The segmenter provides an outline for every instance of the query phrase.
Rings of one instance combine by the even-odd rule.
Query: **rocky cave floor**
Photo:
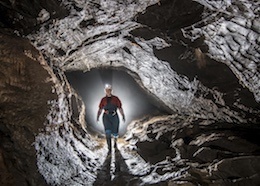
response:
[[[94,185],[192,185],[260,185],[260,179],[259,175],[260,169],[260,146],[258,138],[260,134],[260,127],[253,125],[240,125],[228,123],[220,123],[198,119],[193,120],[193,118],[170,115],[172,116],[164,116],[163,121],[161,117],[149,118],[134,122],[130,124],[131,130],[118,142],[118,147],[113,150],[112,156],[107,156],[105,161],[98,173]],[[169,125],[170,123],[175,125]]]

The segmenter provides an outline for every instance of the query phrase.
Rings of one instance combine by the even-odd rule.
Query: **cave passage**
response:
[[[123,135],[127,129],[127,124],[136,119],[149,115],[149,116],[163,114],[167,113],[161,109],[152,99],[138,84],[127,72],[120,70],[103,68],[101,69],[94,69],[88,72],[74,71],[65,73],[71,85],[82,98],[86,108],[86,113],[85,120],[86,118],[87,127],[90,128],[99,133],[103,133],[103,128],[102,119],[100,118],[99,122],[96,122],[96,116],[98,108],[99,103],[101,98],[105,96],[104,90],[104,86],[108,83],[112,85],[113,89],[113,94],[119,97],[122,103],[126,118],[126,122],[123,122],[120,113],[119,115],[120,119],[119,136]]]

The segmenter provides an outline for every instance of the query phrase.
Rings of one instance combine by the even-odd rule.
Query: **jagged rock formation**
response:
[[[252,92],[254,93],[255,98],[259,103],[260,99],[259,62],[260,55],[259,40],[260,28],[259,7],[260,3],[257,1],[224,1],[220,2],[206,1],[202,1],[198,0],[196,1],[204,5],[207,11],[203,20],[189,27],[182,29],[184,36],[194,41],[202,37],[205,43],[208,47],[208,52],[211,58],[224,63],[229,67],[241,82],[245,86]]]
[[[44,181],[37,170],[34,144],[36,135],[38,134],[40,129],[44,129],[44,124],[50,107],[47,103],[47,101],[57,98],[52,92],[52,86],[54,86],[54,82],[47,80],[52,77],[48,73],[47,69],[48,67],[43,58],[27,39],[23,39],[13,36],[0,34],[1,46],[0,44],[1,52],[0,62],[1,80],[1,102],[0,100],[1,108],[0,116],[1,118],[1,141],[0,145],[2,161],[0,162],[6,167],[1,169],[1,185],[26,185],[26,182],[37,185],[46,185]]]
[[[28,34],[34,31],[40,27],[42,23],[47,23],[54,19],[64,17],[68,15],[68,13],[65,7],[61,6],[59,1],[54,0],[42,1],[32,1],[25,0],[21,1],[0,1],[0,14],[1,16],[0,27],[6,29],[11,29],[9,30],[12,34],[14,32],[19,35]]]
[[[258,185],[260,181],[259,153],[260,147],[257,139],[260,133],[259,126],[249,124],[245,125],[223,122],[218,122],[211,120],[204,120],[187,116],[177,115],[163,117],[149,118],[134,122],[129,125],[129,131],[124,138],[129,142],[124,148],[124,155],[131,172],[140,178],[146,184],[166,182],[171,185],[237,185]],[[148,172],[143,172],[144,166]],[[140,155],[137,159],[135,153]]]
[[[215,1],[186,0],[182,1],[133,0],[121,1],[117,0],[81,1],[53,1],[34,1],[33,6],[27,1],[10,1],[0,2],[1,17],[6,18],[0,21],[1,31],[1,60],[0,72],[4,77],[1,81],[0,169],[5,173],[1,175],[2,184],[10,185],[20,183],[26,185],[81,185],[94,183],[104,159],[106,152],[101,141],[89,134],[84,119],[84,105],[67,81],[63,71],[70,71],[74,70],[87,71],[94,68],[110,67],[123,69],[133,76],[142,88],[153,97],[156,103],[172,114],[133,122],[129,127],[129,131],[125,137],[129,144],[119,148],[126,161],[130,176],[135,180],[135,184],[152,184],[167,183],[171,185],[182,184],[192,185],[201,184],[223,185],[242,184],[259,185],[259,144],[255,142],[259,132],[259,65],[259,2],[246,0],[236,1],[221,0]],[[27,39],[31,41],[36,49],[30,45]],[[254,96],[248,91],[243,86],[247,87]],[[210,73],[215,74],[208,79]],[[227,80],[231,86],[226,85]]]
[[[171,46],[174,43],[168,43],[168,40],[158,37],[153,37],[147,40],[140,37],[136,37],[130,33],[134,29],[142,27],[142,25],[131,20],[139,13],[144,10],[147,6],[156,3],[152,1],[133,2],[128,0],[125,4],[116,1],[104,2],[97,4],[91,2],[71,3],[64,1],[68,6],[73,14],[48,26],[48,28],[42,27],[38,33],[28,36],[34,43],[46,56],[50,57],[55,65],[65,70],[82,70],[86,71],[94,68],[107,66],[120,67],[122,66],[127,69],[136,74],[141,86],[172,110],[191,114],[198,113],[201,117],[218,119],[225,120],[229,117],[229,122],[235,118],[240,122],[244,121],[234,109],[231,113],[225,106],[225,100],[222,99],[221,92],[211,90],[205,87],[195,79],[191,82],[184,76],[178,74],[164,61],[158,59],[154,54],[154,47],[158,50]],[[201,12],[201,5],[193,3],[196,8],[190,9],[195,13]],[[200,99],[206,94],[212,94],[213,100],[209,99]],[[167,6],[163,6],[162,11],[168,6],[174,7],[174,3],[164,2]],[[198,48],[193,55],[203,55]],[[184,5],[191,1],[185,1],[180,5]],[[80,11],[76,11],[75,7],[78,7]],[[214,104],[217,103],[221,105],[220,107]],[[166,16],[166,23],[169,22]],[[231,105],[238,108],[240,106]],[[156,5],[158,9],[161,7]],[[210,109],[211,114],[208,114]]]
[[[81,100],[69,85],[64,75],[61,71],[50,68],[45,60],[29,42],[27,39],[22,39],[17,37],[1,34],[1,73],[4,77],[1,81],[1,158],[1,185],[47,185],[39,173],[43,175],[48,184],[54,185],[59,184],[75,185],[75,183],[87,183],[91,184],[94,180],[97,169],[103,161],[105,151],[100,150],[102,145],[92,137],[86,133],[86,125],[84,119],[85,108]]]
[[[101,165],[104,151],[99,152],[100,156],[96,157],[95,147],[103,145],[90,138],[83,129],[85,129],[84,116],[84,106],[81,101],[68,84],[65,77],[59,69],[49,67],[46,62],[36,49],[31,46],[28,40],[22,39],[12,35],[1,35],[1,73],[4,77],[1,80],[1,179],[1,185],[47,185],[39,172],[43,175],[48,184],[64,184],[73,185],[76,183],[90,183],[94,181],[96,170]],[[1,32],[14,31],[9,29],[3,29]],[[30,9],[30,4],[24,3],[25,7]],[[30,26],[30,21],[27,21],[24,27]],[[80,169],[78,164],[83,164]],[[56,72],[56,77],[52,71]],[[75,157],[73,162],[71,157]],[[20,29],[22,32],[25,28]],[[58,170],[56,165],[59,165]]]

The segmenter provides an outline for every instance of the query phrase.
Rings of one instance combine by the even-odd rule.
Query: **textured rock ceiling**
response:
[[[0,151],[1,169],[7,170],[7,178],[11,176],[15,183],[22,183],[42,185],[46,184],[37,173],[35,165],[48,184],[57,185],[113,184],[134,185],[165,183],[174,185],[179,184],[201,185],[205,184],[226,185],[231,182],[240,184],[259,185],[260,173],[259,143],[256,142],[259,135],[259,113],[260,89],[259,60],[260,56],[259,37],[260,32],[259,1],[242,0],[238,1],[222,0],[215,1],[207,0],[173,0],[133,0],[61,1],[50,0],[46,1],[0,1],[1,29],[1,74],[5,77],[1,81],[1,147]],[[88,133],[84,119],[85,107],[81,99],[71,87],[64,74],[67,71],[89,71],[93,68],[120,68],[130,74],[146,92],[152,96],[156,103],[168,111],[171,115],[145,118],[132,122],[115,156],[120,159],[119,164],[108,162],[105,158],[106,150],[100,139]],[[28,108],[37,108],[37,114],[31,113]],[[108,183],[102,172],[111,176]],[[39,88],[29,96],[31,91],[34,86]],[[107,164],[112,166],[111,170],[105,170]],[[34,146],[27,145],[25,151],[22,144],[33,144]],[[122,174],[115,173],[120,166]],[[27,44],[28,40],[36,47]],[[13,120],[13,115],[20,119]],[[41,112],[40,106],[46,109]],[[35,118],[30,114],[40,116]],[[13,176],[18,172],[20,176]]]
[[[243,120],[238,113],[227,108],[223,98],[223,93],[206,87],[196,79],[190,79],[177,73],[166,61],[161,60],[155,56],[154,51],[163,49],[175,44],[174,40],[190,47],[192,57],[206,58],[206,54],[210,57],[220,62],[226,63],[238,78],[241,84],[254,93],[255,99],[259,102],[259,79],[257,63],[259,58],[259,47],[256,42],[259,38],[257,27],[257,2],[251,3],[244,1],[232,4],[232,8],[226,9],[232,2],[221,1],[217,3],[211,2],[201,2],[205,7],[202,13],[202,5],[189,1],[183,1],[177,8],[187,9],[191,3],[193,8],[189,8],[185,16],[193,15],[201,11],[202,18],[193,24],[194,20],[190,21],[190,25],[172,27],[166,24],[174,24],[172,15],[164,10],[176,13],[171,9],[179,2],[162,1],[165,5],[160,6],[158,1],[123,1],[101,1],[97,3],[81,1],[69,2],[62,2],[68,7],[71,13],[64,19],[56,20],[41,27],[37,33],[28,36],[35,46],[49,58],[54,65],[64,70],[76,70],[87,71],[93,68],[109,66],[118,67],[123,67],[137,74],[141,86],[172,110],[192,114],[199,113],[200,117],[216,119],[230,118],[229,122],[235,119],[242,122]],[[151,14],[148,20],[161,16],[165,22],[157,28],[147,25],[134,21],[138,13],[145,12],[146,6],[156,4],[154,9],[159,9],[158,14]],[[144,28],[152,30],[146,35],[155,35],[148,39],[130,34],[137,28]],[[182,41],[178,35],[180,31],[189,41]],[[243,27],[243,33],[236,32],[238,27]],[[234,107],[242,107],[236,99]],[[211,94],[213,99],[206,99],[206,94]],[[191,44],[199,39],[203,40],[196,44]],[[252,55],[242,55],[251,51]],[[246,13],[241,13],[243,6]],[[153,32],[158,29],[159,35]],[[239,70],[238,66],[246,66]],[[231,48],[239,45],[240,48]],[[217,11],[221,7],[223,11]],[[199,60],[203,64],[203,59]]]

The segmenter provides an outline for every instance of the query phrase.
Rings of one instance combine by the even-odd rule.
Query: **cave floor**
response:
[[[112,152],[110,155],[108,154],[104,163],[101,168],[98,172],[96,180],[93,185],[96,186],[109,186],[114,185],[112,186],[133,185],[138,185],[138,183],[140,183],[139,177],[135,175],[131,174],[126,163],[126,159],[123,156],[121,150],[122,152],[122,147],[124,146],[125,142],[123,139],[119,139],[118,145],[117,146],[112,148]]]

